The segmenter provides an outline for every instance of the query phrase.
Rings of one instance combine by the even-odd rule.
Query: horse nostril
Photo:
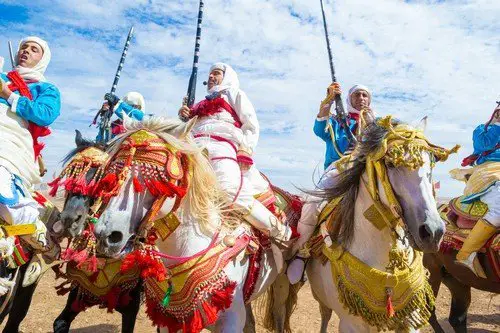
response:
[[[425,239],[431,238],[432,234],[432,233],[427,225],[421,225],[419,229],[419,235],[422,240],[427,240]]]
[[[123,234],[121,232],[117,231],[113,231],[108,237],[108,240],[110,244],[113,244],[121,242],[123,238]]]

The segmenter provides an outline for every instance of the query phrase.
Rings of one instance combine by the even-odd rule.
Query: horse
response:
[[[456,332],[467,332],[467,315],[469,307],[471,303],[471,288],[473,288],[493,293],[500,294],[500,283],[494,272],[487,272],[486,278],[478,277],[469,269],[459,264],[455,260],[456,254],[458,249],[444,244],[439,253],[426,253],[423,258],[424,264],[430,272],[429,281],[433,289],[435,295],[437,295],[442,282],[450,291],[452,299],[448,321]],[[450,213],[449,204],[443,204],[438,208],[444,220],[451,224],[450,219],[454,215]],[[444,332],[437,319],[434,310],[430,319],[430,323],[435,332],[441,333]],[[483,264],[488,262],[487,254],[479,253],[478,256],[479,261]],[[451,228],[448,228],[447,233],[452,232]],[[456,224],[460,227],[460,223]]]
[[[434,299],[432,290],[426,279],[426,271],[422,264],[422,253],[436,253],[446,228],[438,213],[432,186],[432,167],[436,161],[443,161],[459,147],[448,150],[430,144],[421,131],[386,117],[367,127],[359,144],[352,155],[341,160],[338,165],[341,170],[335,187],[315,194],[330,202],[323,214],[323,219],[327,221],[318,230],[318,234],[325,242],[318,253],[310,258],[306,270],[314,297],[319,302],[322,320],[322,332],[326,332],[327,323],[334,310],[340,319],[339,330],[345,332],[368,332],[381,330],[416,331],[427,323],[431,315]]]
[[[144,284],[147,313],[161,332],[182,330],[197,333],[204,327],[217,332],[243,331],[247,316],[251,315],[248,304],[264,292],[276,278],[279,272],[275,255],[282,255],[277,247],[266,248],[253,258],[245,252],[259,252],[259,239],[252,235],[236,216],[238,212],[227,213],[226,195],[220,190],[213,170],[208,160],[190,138],[189,133],[196,120],[192,119],[187,123],[153,117],[141,123],[130,123],[125,126],[130,130],[117,139],[110,151],[112,161],[103,179],[108,189],[101,195],[110,199],[102,205],[99,219],[95,226],[96,241],[99,252],[109,257],[123,259],[122,271],[135,267],[140,269]],[[260,270],[248,270],[252,265]]]
[[[49,215],[42,218],[46,222],[49,238],[52,243],[58,244],[66,237],[74,237],[83,230],[83,224],[86,219],[86,215],[92,203],[92,197],[86,196],[79,193],[67,191],[67,194],[63,209],[61,212],[56,208],[44,211]],[[54,269],[53,265],[59,263],[59,261],[44,267],[43,272],[35,282],[27,286],[21,283],[26,275],[27,265],[21,266],[16,274],[16,283],[8,302],[3,301],[3,309],[0,315],[0,322],[3,322],[4,318],[9,315],[8,319],[3,332],[17,332],[29,309],[33,295],[42,274],[50,267]],[[104,153],[102,146],[92,141],[84,139],[79,131],[76,129],[75,141],[76,147],[65,156],[61,162],[65,165],[70,165],[80,159],[82,155],[87,156],[94,155],[96,159],[102,162],[106,156],[101,156],[99,152]],[[86,174],[86,179],[89,184],[97,170],[97,165],[92,165]],[[0,269],[5,270],[3,263]],[[9,271],[11,276],[13,271]],[[55,192],[50,194],[54,196]]]

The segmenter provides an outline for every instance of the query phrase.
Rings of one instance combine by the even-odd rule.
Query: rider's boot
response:
[[[488,239],[496,233],[497,228],[484,219],[478,220],[466,239],[456,257],[456,262],[467,267],[479,277],[486,278],[485,274],[476,259],[477,253],[484,245]]]
[[[255,200],[248,214],[243,217],[253,226],[271,237],[275,241],[279,244],[284,246],[288,246],[289,241],[297,237],[299,235],[291,227],[283,224],[261,203],[259,201]]]

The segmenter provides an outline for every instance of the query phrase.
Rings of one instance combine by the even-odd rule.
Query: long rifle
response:
[[[39,173],[42,178],[46,173],[47,171],[45,164],[41,155],[39,155],[37,159],[38,164],[39,168]],[[12,44],[9,40],[8,42],[9,54],[11,62],[11,66],[13,71],[15,70],[16,66],[15,58],[12,46]]]
[[[199,0],[199,8],[196,34],[194,54],[193,61],[193,65],[191,75],[189,81],[186,98],[184,102],[188,107],[192,107],[194,105],[195,99],[197,79],[198,67],[199,58],[200,50],[201,32],[202,24],[203,12],[204,4],[203,0]],[[181,119],[185,121],[188,119]]]
[[[99,111],[95,116],[92,124],[95,124],[98,117],[101,116],[99,124],[99,134],[100,142],[105,143],[109,140],[110,124],[110,119],[113,113],[113,106],[110,105],[109,109],[105,112]],[[134,27],[132,26],[129,31],[120,60],[115,76],[110,92],[112,94],[116,93],[117,84],[118,84],[123,66],[124,65],[128,50],[134,31]]]
[[[12,70],[14,70],[16,66],[15,61],[14,55],[12,47],[12,43],[9,41],[8,40],[8,45],[10,58],[11,62]]]
[[[340,123],[347,136],[350,146],[354,146],[357,142],[355,137],[349,127],[347,121],[347,117],[344,108],[341,96],[336,94],[335,99],[335,103],[336,117]],[[335,71],[330,43],[328,30],[325,13],[324,11],[323,0],[320,0],[322,15],[328,54],[329,60],[330,69],[332,80],[332,82],[337,82],[335,75]],[[330,133],[334,132],[329,121],[328,120],[328,124]],[[334,140],[333,135],[331,140]]]

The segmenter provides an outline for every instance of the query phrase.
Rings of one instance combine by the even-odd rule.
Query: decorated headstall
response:
[[[458,152],[459,144],[449,150],[430,143],[423,132],[405,124],[393,125],[391,115],[377,121],[377,125],[387,130],[387,133],[378,149],[366,156],[366,164],[365,168],[367,177],[363,181],[374,203],[364,212],[364,216],[380,230],[388,226],[392,231],[394,244],[390,254],[391,262],[389,269],[402,268],[406,265],[405,255],[395,248],[398,235],[395,228],[399,226],[405,228],[402,216],[402,209],[395,195],[387,173],[387,167],[405,167],[415,171],[424,165],[423,151],[429,153],[431,161],[431,169],[439,161],[445,161],[450,154]],[[351,155],[343,158],[337,162],[337,166],[340,171],[345,170],[356,156],[356,151]],[[389,205],[382,203],[379,191],[378,182],[380,181]]]
[[[79,194],[89,196],[94,196],[99,182],[102,177],[102,166],[106,164],[109,156],[106,152],[95,147],[89,147],[76,154],[64,168],[58,177],[48,184],[51,189],[48,195],[55,196],[58,190],[61,186],[65,189],[67,193]],[[89,181],[87,175],[91,168],[98,169]]]
[[[128,179],[132,179],[134,191],[141,194],[147,189],[155,198],[153,205],[141,223],[140,229],[145,230],[149,229],[166,199],[175,196],[176,200],[172,212],[178,208],[182,199],[186,195],[189,183],[189,171],[190,165],[189,158],[179,150],[156,135],[146,130],[139,130],[130,135],[122,142],[118,151],[109,160],[108,164],[103,167],[103,177],[97,189],[98,202],[96,204],[96,218],[104,211],[111,198],[117,195]]]

